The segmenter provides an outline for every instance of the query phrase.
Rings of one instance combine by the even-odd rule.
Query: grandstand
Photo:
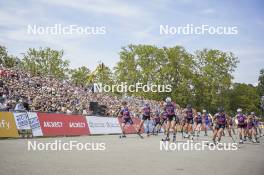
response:
[[[59,80],[49,76],[33,76],[29,73],[21,70],[11,69],[0,67],[0,96],[1,102],[0,106],[2,111],[11,111],[16,109],[16,105],[20,110],[24,109],[28,111],[41,112],[47,112],[71,114],[77,114],[88,115],[92,113],[90,110],[90,102],[97,102],[101,105],[105,105],[107,108],[106,114],[109,116],[115,116],[123,99],[124,98],[104,93],[93,93],[86,87],[78,86],[68,80]],[[160,109],[160,102],[136,97],[124,97],[128,101],[128,105],[131,110],[133,116],[138,117],[142,106],[144,103],[148,103],[155,109]]]

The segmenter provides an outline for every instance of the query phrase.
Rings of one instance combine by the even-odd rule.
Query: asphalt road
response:
[[[105,135],[101,136],[58,137],[54,138],[20,139],[10,139],[0,140],[0,175],[41,175],[39,174],[47,175],[59,174],[68,175],[93,175],[149,175],[205,175],[260,175],[264,175],[264,151],[263,136],[260,144],[253,144],[247,143],[239,146],[238,150],[228,151],[211,150],[207,149],[200,151],[195,150],[189,151],[183,150],[177,151],[169,150],[170,151],[160,150],[160,144],[161,136],[152,136],[141,140],[137,135],[130,135],[124,139],[119,139],[117,135]],[[29,143],[33,144],[34,142],[39,145],[58,142],[63,143],[68,143],[72,140],[82,144],[89,143],[94,143],[94,149],[101,148],[106,150],[102,151],[94,150],[85,150],[79,151],[75,149],[71,151],[45,150],[28,150]],[[202,140],[210,140],[210,137],[200,137],[199,139],[195,138],[195,143],[201,143]],[[179,134],[177,143],[186,143]],[[223,142],[229,143],[233,141],[228,137],[224,137]],[[100,143],[106,145],[96,145]]]

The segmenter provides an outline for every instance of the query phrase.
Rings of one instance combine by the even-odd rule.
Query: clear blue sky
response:
[[[225,0],[221,1],[217,0],[162,0],[142,1],[136,0],[132,1],[88,0],[90,1],[72,0],[40,0],[36,1],[26,0],[11,0],[13,1],[0,0],[0,44],[6,46],[10,53],[19,56],[29,48],[50,47],[56,49],[64,49],[66,58],[71,61],[71,67],[74,68],[84,65],[93,69],[100,60],[112,68],[119,59],[119,54],[121,47],[130,44],[153,44],[157,46],[169,46],[181,45],[191,52],[200,49],[207,48],[218,49],[232,52],[239,58],[240,62],[234,74],[234,81],[247,83],[256,84],[260,69],[264,67],[264,12],[264,2],[260,0],[236,1]],[[42,26],[51,26],[55,24],[87,26],[106,26],[106,35],[97,35],[93,36],[81,35],[73,35],[69,36],[61,35],[27,35],[27,25],[35,25]],[[162,36],[159,32],[159,28],[160,24],[174,26],[183,26],[187,24],[219,26],[238,26],[238,35],[186,35]]]

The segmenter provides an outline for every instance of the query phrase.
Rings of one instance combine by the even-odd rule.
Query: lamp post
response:
[[[261,115],[263,118],[264,106],[264,96],[262,96],[261,99],[261,111],[262,111]]]

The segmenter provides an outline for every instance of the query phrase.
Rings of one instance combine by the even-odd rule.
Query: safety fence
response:
[[[0,137],[19,137],[25,134],[35,137],[50,136],[75,136],[84,135],[107,134],[121,134],[121,124],[122,122],[120,118],[112,117],[87,116],[75,115],[71,115],[52,113],[25,112],[24,112],[0,112]],[[125,133],[131,134],[136,133],[134,127],[128,125],[124,127]],[[138,127],[140,120],[139,118],[132,118],[136,127]]]

